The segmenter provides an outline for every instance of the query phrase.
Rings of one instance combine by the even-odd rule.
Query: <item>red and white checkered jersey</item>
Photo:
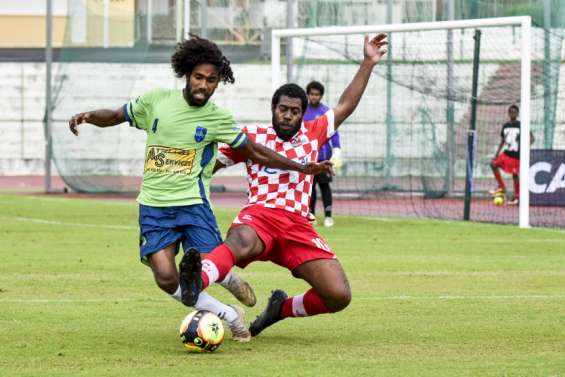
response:
[[[294,171],[268,168],[260,164],[247,159],[240,151],[224,146],[219,149],[218,160],[225,165],[229,166],[241,162],[246,162],[247,168],[247,178],[249,186],[247,206],[258,204],[268,208],[277,208],[309,217],[309,206],[313,179],[313,175],[308,175]],[[290,159],[303,164],[317,161],[319,148],[335,133],[333,110],[329,110],[322,116],[314,120],[303,123],[297,133],[289,141],[284,141],[277,136],[273,127],[247,126],[243,128],[244,133],[252,140]]]

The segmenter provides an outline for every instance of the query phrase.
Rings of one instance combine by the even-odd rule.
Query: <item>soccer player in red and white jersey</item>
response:
[[[200,262],[198,253],[184,259],[180,266],[180,274],[196,298],[200,291],[216,281],[221,281],[234,265],[244,267],[254,261],[269,261],[287,268],[295,277],[306,280],[312,288],[302,294],[290,297],[280,289],[273,291],[266,308],[251,324],[249,330],[254,337],[271,324],[287,317],[309,316],[340,311],[348,305],[351,299],[351,292],[346,275],[338,259],[326,242],[317,233],[309,222],[309,207],[313,176],[301,173],[279,169],[271,169],[250,160],[239,152],[226,148],[221,150],[214,170],[240,162],[246,162],[249,187],[248,202],[231,225],[225,242],[217,247]],[[371,76],[374,67],[386,52],[386,35],[382,33],[371,39],[365,36],[364,49],[364,58],[352,81],[342,94],[337,105],[322,116],[310,122],[303,122],[303,115],[309,102],[303,88],[293,84],[282,85],[274,94],[272,100],[272,127],[247,126],[244,131],[250,139],[273,150],[289,159],[303,163],[316,161],[320,148],[357,106]]]

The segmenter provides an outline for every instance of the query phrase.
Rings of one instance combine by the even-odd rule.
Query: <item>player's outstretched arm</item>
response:
[[[374,67],[381,59],[386,52],[386,34],[380,33],[371,40],[366,34],[364,44],[364,58],[357,72],[351,82],[342,94],[337,105],[333,108],[335,115],[335,128],[338,128],[345,119],[353,113],[359,102],[370,78]]]
[[[89,123],[99,127],[108,127],[117,125],[126,121],[123,111],[123,107],[116,110],[104,109],[81,113],[73,115],[69,121],[69,126],[70,130],[73,134],[78,136],[78,125],[85,123]]]
[[[268,148],[249,139],[248,141],[240,150],[248,159],[270,168],[279,169],[292,170],[307,174],[333,173],[332,170],[332,163],[328,161],[324,161],[319,163],[312,162],[305,164],[298,163],[282,156]]]

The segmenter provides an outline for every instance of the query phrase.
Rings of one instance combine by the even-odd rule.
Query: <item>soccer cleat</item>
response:
[[[195,306],[202,288],[201,272],[202,268],[201,260],[199,251],[194,248],[190,248],[183,256],[179,266],[179,281],[181,289],[181,300],[185,306]]]
[[[507,204],[507,205],[514,206],[519,204],[519,200],[516,198],[513,199],[508,201]]]
[[[231,273],[231,278],[228,283],[222,283],[221,285],[229,291],[235,298],[246,306],[251,307],[256,304],[256,297],[253,289],[250,284],[234,272]]]
[[[235,305],[228,305],[235,310],[237,314],[237,318],[233,321],[227,323],[232,333],[232,339],[239,342],[249,342],[251,339],[251,334],[245,325],[245,316],[244,318],[245,313],[243,309],[239,306]]]
[[[489,193],[490,194],[494,196],[501,195],[505,195],[505,190],[501,188],[495,188],[497,189],[490,190]]]
[[[324,222],[324,226],[327,227],[332,227],[334,224],[333,218],[329,217],[328,217],[326,218],[325,218]]]
[[[272,290],[272,294],[268,301],[267,307],[265,309],[250,325],[249,330],[252,336],[257,336],[266,328],[283,319],[281,315],[281,310],[284,303],[288,296],[284,291],[278,289],[273,291]]]

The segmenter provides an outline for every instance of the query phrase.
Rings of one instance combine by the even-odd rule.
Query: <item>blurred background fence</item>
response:
[[[214,40],[232,61],[236,77],[236,85],[220,86],[213,101],[232,110],[238,122],[268,124],[270,120],[270,32],[273,28],[338,26],[435,21],[523,15],[530,15],[538,31],[534,43],[542,58],[552,63],[544,68],[534,64],[534,69],[542,70],[547,80],[537,90],[542,99],[539,106],[551,106],[552,119],[539,130],[551,129],[551,135],[536,135],[538,147],[565,148],[564,80],[560,79],[562,66],[562,30],[565,24],[565,2],[554,0],[228,0],[53,0],[53,44],[52,139],[53,175],[63,177],[67,186],[78,191],[137,191],[143,161],[144,135],[124,126],[108,131],[85,126],[80,138],[74,138],[67,130],[66,121],[74,113],[102,107],[114,108],[154,87],[182,87],[184,82],[173,77],[169,60],[175,44],[189,32]],[[0,149],[0,176],[37,176],[45,173],[45,0],[17,1],[0,1],[0,73],[3,78],[0,88]],[[303,45],[297,43],[286,51],[295,70],[300,70]],[[417,37],[392,39],[391,47],[395,51],[402,48],[401,43],[419,43]],[[303,86],[316,75],[295,71],[291,77]],[[331,106],[343,88],[336,85],[329,88],[326,98]],[[400,100],[392,103],[391,113],[402,115],[405,107]],[[473,50],[461,40],[454,45],[455,53]],[[345,158],[354,161],[355,148],[344,148]],[[354,174],[359,167],[346,165],[341,174]],[[351,145],[358,133],[349,137],[344,133],[345,145]],[[325,64],[322,72],[327,76],[331,65]],[[496,124],[505,120],[503,114],[500,119],[490,119]],[[387,119],[372,119],[383,124]],[[226,174],[242,174],[229,170]],[[395,53],[393,59],[403,60]],[[545,140],[551,140],[551,145],[545,145]]]

